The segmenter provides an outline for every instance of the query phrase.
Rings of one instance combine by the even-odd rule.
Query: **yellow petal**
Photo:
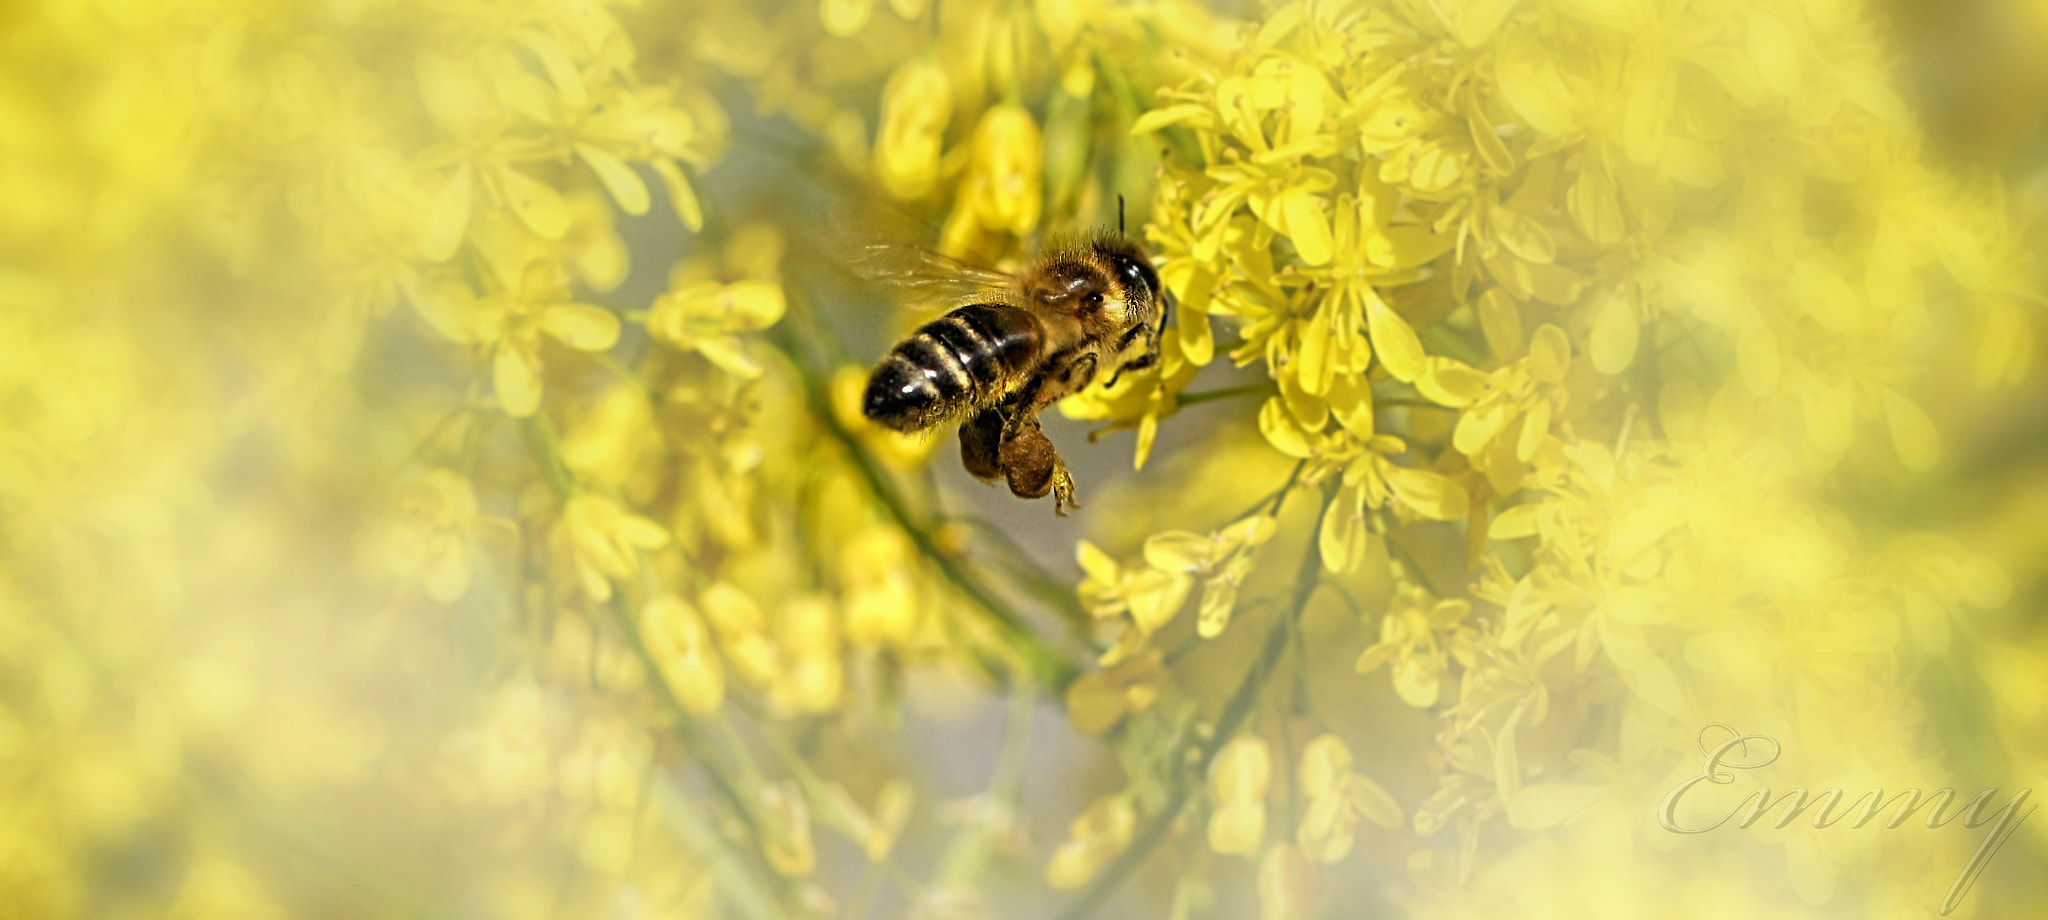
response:
[[[1344,794],[1353,765],[1352,753],[1342,739],[1335,734],[1325,733],[1311,740],[1302,750],[1298,771],[1301,791],[1306,796],[1320,798]]]
[[[1265,828],[1265,810],[1262,803],[1232,803],[1217,807],[1211,815],[1207,828],[1207,840],[1212,850],[1218,854],[1251,856],[1257,853],[1263,840]]]
[[[541,318],[541,327],[546,333],[567,345],[580,351],[593,352],[606,350],[617,342],[620,332],[619,320],[611,312],[599,307],[580,304],[558,304],[548,308]]]
[[[1595,369],[1609,376],[1621,374],[1632,364],[1638,345],[1640,326],[1634,285],[1623,283],[1613,290],[1595,317],[1591,333],[1590,356]]]
[[[525,225],[535,233],[545,239],[556,240],[564,236],[571,223],[568,207],[557,190],[528,176],[516,169],[507,167],[496,171],[497,181],[510,206]]]
[[[1297,252],[1308,266],[1326,265],[1332,257],[1332,240],[1329,222],[1324,213],[1321,198],[1299,188],[1291,188],[1281,195],[1281,205],[1288,235],[1293,241]]]
[[[1328,315],[1334,307],[1326,300],[1299,333],[1299,348],[1296,354],[1296,361],[1292,369],[1300,390],[1306,393],[1319,396],[1328,392],[1334,375],[1334,366],[1328,361],[1332,334]]]
[[[1540,382],[1549,383],[1561,383],[1569,367],[1571,355],[1569,339],[1562,329],[1552,324],[1546,324],[1538,328],[1533,337],[1528,358],[1528,366],[1531,377]]]
[[[1404,382],[1412,381],[1423,371],[1425,354],[1415,331],[1378,296],[1377,292],[1365,289],[1362,294],[1371,345],[1380,360],[1392,376]]]
[[[696,351],[725,371],[743,379],[757,379],[763,374],[763,367],[747,354],[744,346],[736,336],[709,336],[697,340],[693,343]]]
[[[651,166],[662,179],[673,207],[683,225],[694,232],[702,229],[703,217],[701,205],[690,183],[676,162],[664,159],[652,161]]]
[[[1764,13],[1753,13],[1748,17],[1750,56],[1767,86],[1782,98],[1788,98],[1799,91],[1803,80],[1803,67],[1794,29],[1778,18]]]
[[[1462,520],[1467,516],[1468,498],[1463,488],[1441,474],[1431,471],[1389,465],[1383,473],[1388,486],[1401,502],[1423,516],[1438,520],[1453,521]]]
[[[1567,209],[1580,229],[1593,241],[1605,247],[1620,243],[1626,232],[1626,222],[1620,207],[1612,179],[1608,174],[1603,163],[1587,161],[1582,163],[1578,177],[1567,193]]]
[[[1548,435],[1554,405],[1549,398],[1538,398],[1526,410],[1517,440],[1515,451],[1516,458],[1525,463],[1532,462]]]
[[[1248,805],[1262,802],[1267,792],[1271,777],[1271,756],[1267,743],[1256,734],[1240,734],[1225,745],[1217,754],[1211,766],[1210,785],[1212,795],[1219,805]]]
[[[1129,605],[1133,623],[1142,635],[1149,635],[1170,622],[1181,609],[1192,586],[1192,580],[1184,574],[1147,570],[1134,575],[1128,588]]]
[[[590,144],[577,144],[576,151],[591,168],[621,209],[628,214],[641,215],[647,212],[651,203],[650,193],[645,183],[630,165],[608,151]]]
[[[767,328],[779,320],[785,312],[786,304],[781,287],[773,282],[756,280],[734,282],[721,293],[727,321],[725,328],[731,331],[756,331]]]
[[[1481,295],[1477,310],[1482,330],[1492,355],[1499,360],[1511,360],[1521,355],[1524,348],[1523,333],[1519,309],[1512,298],[1499,288],[1491,288]]]
[[[1458,452],[1476,458],[1505,426],[1510,417],[1504,400],[1495,399],[1480,403],[1462,412],[1453,431],[1453,446]]]
[[[1326,508],[1318,531],[1318,550],[1326,570],[1340,573],[1354,571],[1364,562],[1368,546],[1368,532],[1363,515],[1363,496],[1357,488],[1348,486],[1341,489]]]
[[[1510,208],[1494,206],[1489,213],[1493,229],[1498,239],[1515,255],[1532,263],[1547,264],[1555,260],[1556,244],[1550,232],[1537,221]]]
[[[1135,137],[1155,132],[1176,124],[1189,123],[1197,129],[1212,130],[1214,125],[1213,111],[1207,106],[1189,103],[1183,103],[1147,111],[1133,122],[1130,134]]]
[[[421,254],[429,261],[440,262],[452,257],[466,236],[472,208],[473,173],[470,164],[464,161],[451,175],[446,183],[434,197],[421,230]]]
[[[1212,580],[1206,584],[1198,606],[1197,621],[1197,635],[1204,639],[1211,639],[1221,635],[1225,630],[1232,615],[1237,594],[1236,585],[1226,580]]]
[[[500,342],[495,351],[493,365],[493,379],[495,392],[501,407],[508,415],[515,417],[531,416],[537,409],[542,395],[541,364],[538,354],[509,342]]]
[[[820,7],[821,22],[826,32],[836,37],[845,38],[855,36],[865,27],[873,12],[874,0],[822,0]]]
[[[1397,694],[1403,702],[1413,707],[1425,709],[1432,707],[1437,701],[1440,690],[1439,672],[1433,661],[1421,655],[1410,654],[1402,656],[1395,661],[1392,674],[1393,684]]]
[[[1524,538],[1536,535],[1540,504],[1523,504],[1510,508],[1494,518],[1488,527],[1488,538],[1499,540]]]
[[[1260,430],[1270,444],[1282,453],[1305,460],[1313,454],[1307,435],[1298,425],[1280,397],[1276,396],[1268,399],[1260,411],[1258,422]]]
[[[1535,130],[1552,136],[1568,133],[1576,124],[1576,95],[1564,79],[1554,59],[1542,44],[1532,41],[1521,41],[1504,46],[1496,57],[1496,81],[1503,99],[1514,113]]]
[[[1425,362],[1424,372],[1415,379],[1417,390],[1425,398],[1440,405],[1455,408],[1469,406],[1486,394],[1488,380],[1487,376],[1455,359],[1431,355]]]
[[[1145,541],[1143,552],[1148,565],[1161,571],[1183,573],[1196,571],[1210,565],[1219,545],[1207,536],[1184,531],[1168,531],[1153,535]]]

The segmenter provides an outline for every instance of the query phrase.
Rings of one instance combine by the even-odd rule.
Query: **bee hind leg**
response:
[[[1003,436],[999,453],[999,462],[1012,492],[1020,498],[1038,499],[1050,492],[1054,495],[1056,515],[1064,516],[1069,508],[1079,508],[1073,479],[1049,438],[1045,435],[1034,413],[1017,417]]]
[[[1005,476],[1000,453],[1005,425],[1003,413],[996,408],[980,410],[959,428],[959,436],[963,466],[973,476],[987,482],[992,482]]]

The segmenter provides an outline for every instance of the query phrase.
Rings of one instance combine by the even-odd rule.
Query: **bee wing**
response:
[[[850,265],[865,280],[893,290],[914,304],[955,303],[998,296],[1014,284],[1014,276],[1005,272],[980,267],[919,247],[889,244],[871,244],[864,247]]]

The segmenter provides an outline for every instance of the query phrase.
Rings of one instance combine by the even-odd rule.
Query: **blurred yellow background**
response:
[[[1932,917],[1989,827],[1755,825],[1680,836],[1657,826],[1657,803],[1699,766],[1709,722],[1775,738],[1786,755],[1732,790],[1787,789],[2015,791],[2048,782],[2048,387],[2031,351],[2044,326],[2041,223],[2048,206],[2048,4],[2026,0],[1363,0],[1260,4],[1062,0],[16,0],[0,12],[0,917],[1343,917]],[[859,417],[866,368],[937,305],[902,300],[848,265],[849,246],[888,241],[1014,270],[1050,235],[1112,227],[1121,200],[1178,304],[1161,366],[1065,401],[1046,425],[1082,484],[1078,518],[983,488],[958,469],[950,432],[898,437]],[[2025,821],[1951,916],[2032,917],[2047,894],[2048,820]]]

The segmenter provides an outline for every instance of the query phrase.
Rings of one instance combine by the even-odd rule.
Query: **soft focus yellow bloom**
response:
[[[780,320],[786,306],[781,288],[772,282],[750,280],[724,285],[706,282],[685,284],[657,300],[647,322],[649,332],[660,341],[680,350],[697,352],[721,368],[743,377],[758,377],[762,371],[758,363],[748,357],[737,334],[762,330]]]
[[[1047,866],[1045,877],[1048,885],[1058,890],[1070,890],[1084,885],[1130,844],[1137,820],[1136,811],[1127,797],[1111,796],[1096,800],[1071,822],[1068,840],[1058,847]]]
[[[611,580],[629,578],[638,570],[638,552],[661,547],[669,542],[669,534],[651,520],[630,513],[609,497],[584,492],[570,499],[552,533],[551,542],[570,554],[582,591],[595,601],[606,601],[612,597]]]
[[[1207,825],[1207,838],[1210,848],[1220,854],[1255,855],[1263,844],[1266,819],[1265,798],[1271,775],[1271,760],[1266,743],[1254,735],[1243,735],[1227,743],[1217,755],[1210,769],[1209,786],[1215,804]]]
[[[953,111],[952,87],[944,69],[930,59],[918,58],[907,61],[892,74],[883,92],[881,120],[876,137],[875,166],[883,188],[899,199],[914,199],[928,194],[936,184],[943,134]]]
[[[917,582],[911,570],[912,550],[906,537],[896,528],[875,526],[856,534],[840,551],[839,556],[845,590],[846,638],[853,646],[865,648],[909,643],[918,627],[922,611]]]
[[[962,207],[972,209],[985,229],[1026,237],[1038,224],[1041,206],[1042,144],[1039,128],[1030,113],[1016,106],[996,106],[985,112],[973,135],[971,167],[959,196]]]
[[[1470,642],[1471,632],[1461,623],[1470,610],[1470,603],[1460,600],[1444,600],[1429,604],[1430,599],[1418,589],[1405,592],[1381,622],[1381,640],[1363,652],[1355,665],[1359,672],[1369,672],[1391,662],[1393,686],[1404,703],[1424,709],[1436,704],[1440,690],[1440,676],[1448,665],[1450,655],[1462,653],[1462,643]]]
[[[1325,864],[1340,861],[1352,850],[1356,824],[1363,819],[1384,828],[1397,828],[1405,817],[1399,803],[1379,785],[1352,771],[1352,753],[1340,738],[1330,733],[1313,738],[1301,751],[1299,762],[1299,785],[1306,804],[1297,825],[1296,839],[1303,857]]]
[[[715,711],[723,701],[725,689],[722,664],[713,651],[708,630],[698,612],[679,598],[668,594],[647,601],[640,614],[640,634],[649,656],[660,671],[671,693],[684,709],[700,714]]]
[[[1084,675],[1068,687],[1065,698],[1075,731],[1087,735],[1098,735],[1107,731],[1127,715],[1144,712],[1158,699],[1166,676],[1161,651],[1154,649],[1141,655],[1123,660],[1104,671]]]
[[[469,591],[476,550],[473,542],[479,522],[476,493],[468,480],[450,470],[436,469],[401,486],[397,499],[398,522],[387,545],[387,563],[401,579],[417,579],[429,597],[443,603],[453,603]]]

